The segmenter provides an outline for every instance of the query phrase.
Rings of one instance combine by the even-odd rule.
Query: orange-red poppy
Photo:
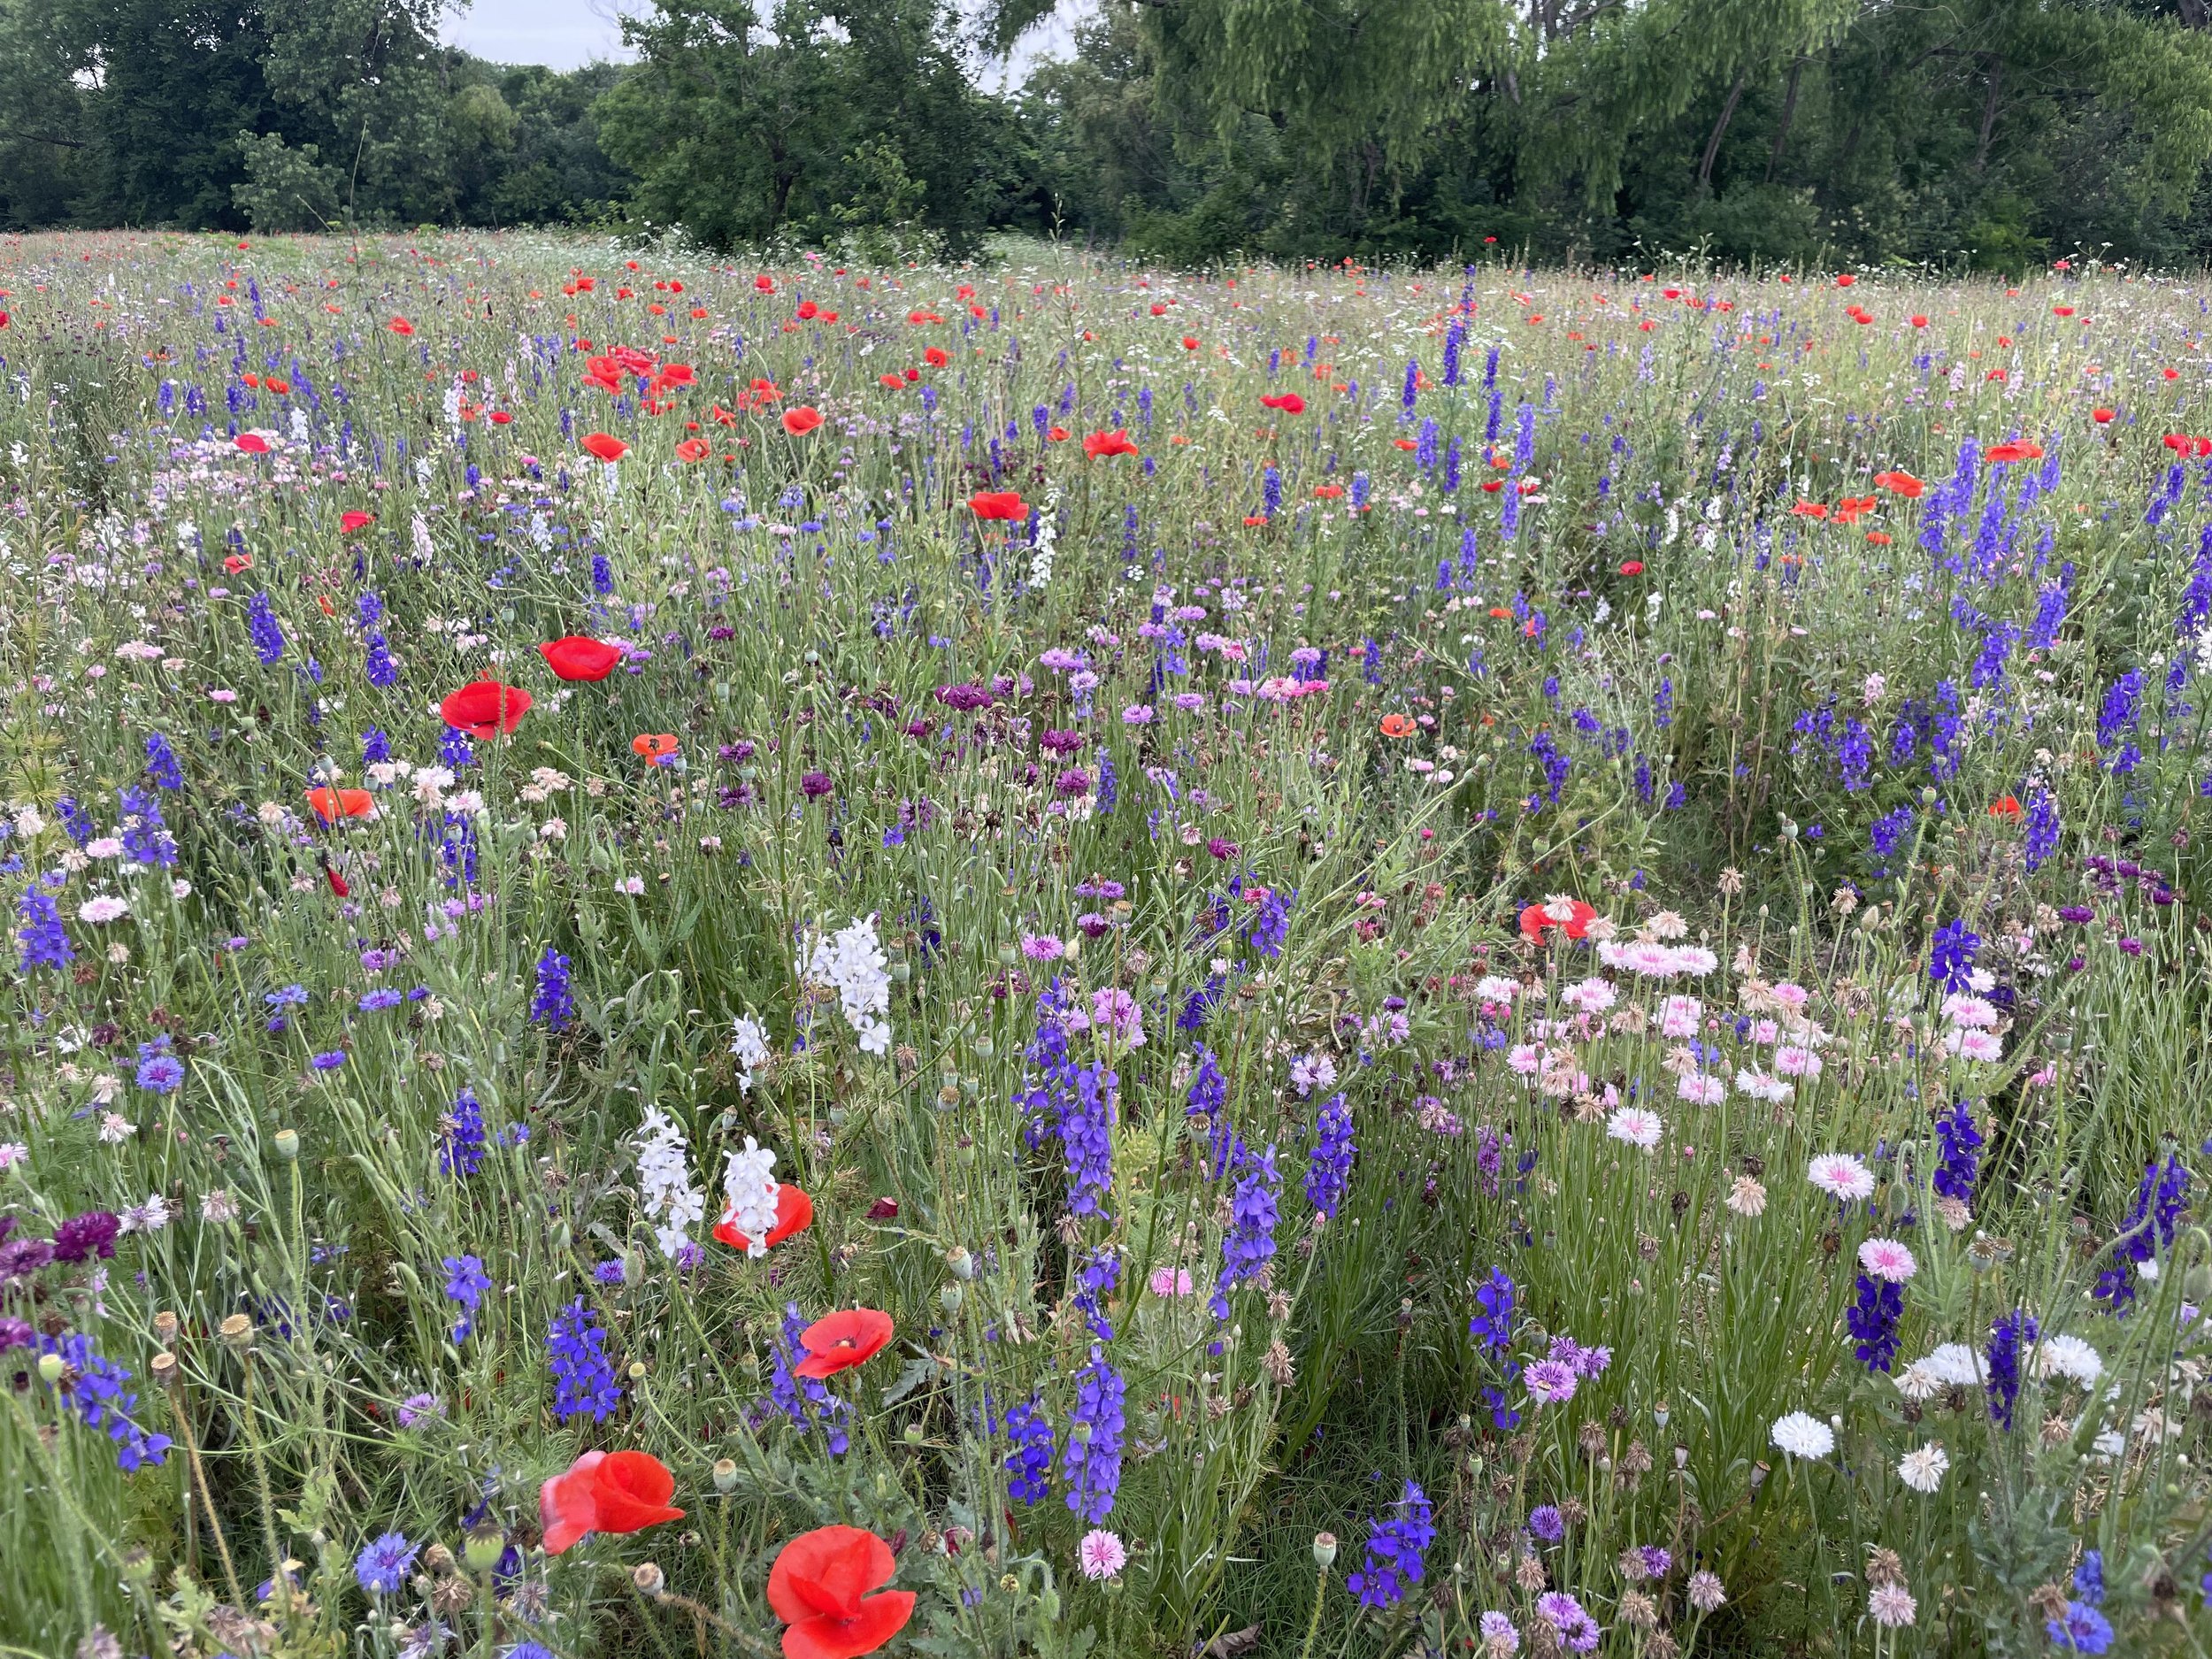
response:
[[[895,1576],[896,1562],[887,1543],[864,1529],[833,1525],[798,1535],[785,1545],[772,1565],[765,1592],[772,1609],[787,1625],[782,1643],[786,1659],[857,1659],[881,1647],[909,1623],[917,1597],[913,1592],[879,1590]]]
[[[614,463],[624,457],[628,453],[629,446],[624,441],[603,432],[595,432],[586,435],[580,442],[582,448],[592,456],[604,462]]]
[[[1137,456],[1140,452],[1138,447],[1129,437],[1125,428],[1110,432],[1099,431],[1087,435],[1083,442],[1085,455],[1091,458],[1121,456]]]
[[[808,1356],[792,1369],[796,1375],[819,1380],[864,1363],[888,1344],[894,1333],[894,1321],[886,1312],[864,1308],[836,1311],[809,1325],[799,1339]]]
[[[787,433],[794,436],[806,435],[823,425],[824,417],[812,406],[800,405],[786,411],[781,418],[781,423]]]
[[[1404,713],[1394,711],[1383,717],[1379,724],[1379,731],[1384,736],[1394,739],[1402,739],[1413,735],[1417,729],[1417,723]]]
[[[1924,480],[1906,472],[1891,470],[1876,473],[1872,480],[1878,488],[1887,490],[1906,499],[1918,499],[1926,488]]]
[[[375,516],[364,511],[352,511],[342,513],[341,521],[342,534],[350,534],[375,523]]]
[[[1294,392],[1277,395],[1264,395],[1259,399],[1263,406],[1293,416],[1303,413],[1307,405],[1302,396]]]
[[[705,457],[710,451],[710,446],[704,439],[694,438],[680,442],[675,447],[674,452],[678,459],[686,463],[694,463]]]
[[[673,733],[640,733],[634,737],[631,743],[634,752],[642,757],[652,760],[675,753],[679,746],[679,741]]]
[[[1643,561],[1632,559],[1622,562],[1617,568],[1620,575],[1632,577],[1644,573],[1645,566]]]
[[[567,636],[538,645],[538,650],[554,673],[562,680],[574,682],[596,682],[603,680],[624,658],[623,649],[587,636]]]
[[[2100,425],[2109,424],[2116,417],[2116,411],[2108,407],[2097,407],[2091,411],[2091,418],[2093,422]]]
[[[1533,942],[1541,942],[1546,928],[1560,928],[1571,941],[1585,938],[1590,925],[1598,918],[1595,910],[1580,900],[1570,901],[1571,910],[1571,919],[1562,922],[1548,915],[1543,903],[1530,904],[1520,912],[1519,929],[1524,937]]]
[[[949,365],[949,358],[948,353],[941,348],[935,346],[929,346],[923,353],[925,363],[933,367],[943,367]]]
[[[318,787],[306,791],[306,797],[311,806],[325,823],[334,823],[341,818],[368,818],[373,808],[373,798],[367,790]]]
[[[994,492],[985,491],[971,495],[968,504],[978,518],[987,520],[1019,521],[1026,518],[1030,508],[1015,491]]]
[[[779,1183],[775,1222],[763,1242],[768,1249],[810,1226],[814,1210],[809,1195],[791,1183]],[[713,1228],[712,1236],[718,1240],[736,1249],[749,1250],[751,1238],[737,1228],[730,1216],[726,1213]]]
[[[1986,810],[1989,817],[2016,819],[2021,816],[2022,809],[2016,798],[2009,793],[1992,802]]]
[[[529,693],[521,687],[506,686],[493,679],[472,682],[448,695],[440,703],[440,711],[446,723],[480,741],[511,733],[534,702]]]
[[[245,453],[257,455],[270,453],[271,446],[266,439],[253,432],[246,432],[237,435],[234,440],[236,448]]]
[[[669,1505],[674,1485],[671,1471],[649,1454],[629,1450],[608,1453],[593,1449],[580,1455],[568,1471],[543,1482],[540,1494],[541,1521],[547,1553],[560,1555],[589,1532],[632,1533],[685,1517],[685,1510]]]
[[[2040,445],[2026,441],[2015,441],[1995,444],[1985,452],[1984,460],[1990,464],[2007,464],[2042,457],[2045,452]]]
[[[389,331],[403,337],[413,335],[415,330],[413,325],[407,319],[402,317],[395,317],[387,325]]]

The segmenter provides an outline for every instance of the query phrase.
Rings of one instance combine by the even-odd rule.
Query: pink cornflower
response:
[[[1094,1528],[1084,1536],[1079,1545],[1079,1561],[1084,1575],[1094,1581],[1110,1579],[1118,1574],[1127,1561],[1126,1548],[1115,1532],[1101,1528]]]
[[[1894,1240],[1874,1238],[1863,1242],[1858,1248],[1858,1257],[1863,1271],[1871,1277],[1891,1284],[1901,1284],[1910,1279],[1916,1271],[1916,1263],[1910,1250],[1903,1244]]]
[[[1841,1202],[1855,1202],[1870,1195],[1875,1187],[1875,1178],[1860,1159],[1849,1154],[1822,1154],[1810,1161],[1808,1179],[1819,1189]]]

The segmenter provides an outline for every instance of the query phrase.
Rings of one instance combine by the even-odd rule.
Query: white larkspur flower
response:
[[[1892,1284],[1901,1284],[1909,1280],[1916,1271],[1916,1263],[1910,1250],[1904,1244],[1893,1240],[1876,1238],[1865,1240],[1858,1247],[1858,1258],[1864,1271],[1871,1277]]]
[[[1931,1442],[1906,1453],[1900,1460],[1897,1470],[1899,1479],[1911,1490],[1924,1494],[1934,1494],[1939,1487],[1951,1463],[1940,1443]]]
[[[741,1091],[749,1094],[753,1084],[755,1069],[767,1061],[771,1054],[764,1027],[749,1016],[739,1016],[734,1022],[730,1051],[737,1058],[740,1068],[739,1080]]]
[[[692,1185],[687,1141],[680,1127],[657,1107],[648,1107],[637,1137],[639,1180],[642,1202],[662,1253],[672,1259],[691,1241],[691,1228],[705,1217],[704,1194]]]
[[[1849,1154],[1833,1153],[1815,1156],[1809,1166],[1808,1179],[1824,1193],[1842,1202],[1855,1202],[1870,1195],[1875,1187],[1874,1177],[1860,1159]]]
[[[757,1260],[767,1254],[766,1240],[775,1226],[780,1187],[772,1172],[778,1157],[774,1151],[760,1148],[753,1136],[747,1135],[743,1148],[727,1152],[723,1182],[726,1207],[720,1221],[746,1237],[748,1256]]]
[[[854,1031],[861,1051],[882,1056],[890,1050],[891,1030],[888,1021],[890,980],[887,958],[876,933],[874,915],[864,919],[856,918],[846,927],[826,938],[817,930],[802,953],[798,965],[800,978],[835,989],[844,1018]]]
[[[1793,1411],[1777,1420],[1770,1430],[1770,1439],[1775,1447],[1790,1456],[1807,1459],[1824,1458],[1833,1450],[1834,1435],[1829,1425],[1803,1411]]]

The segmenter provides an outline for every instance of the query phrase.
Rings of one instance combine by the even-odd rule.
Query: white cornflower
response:
[[[127,1208],[120,1217],[120,1230],[125,1233],[153,1233],[162,1230],[170,1220],[172,1212],[165,1197],[158,1194],[152,1194],[142,1204]]]
[[[734,1022],[730,1051],[737,1059],[740,1069],[739,1080],[741,1091],[749,1094],[753,1084],[755,1069],[769,1060],[771,1054],[764,1027],[750,1016],[740,1016]]]
[[[760,1148],[752,1135],[747,1135],[743,1149],[727,1152],[723,1186],[726,1204],[720,1222],[747,1238],[747,1255],[756,1260],[767,1255],[766,1239],[775,1227],[780,1185],[772,1174],[778,1156],[772,1151]]]
[[[1793,1457],[1809,1459],[1824,1458],[1833,1450],[1834,1436],[1829,1425],[1802,1411],[1793,1411],[1777,1420],[1770,1432],[1771,1441],[1779,1450]]]
[[[1915,1599],[1903,1586],[1893,1581],[1875,1586],[1869,1594],[1869,1612],[1878,1625],[1892,1629],[1913,1625],[1917,1607]]]
[[[1716,1105],[1724,1102],[1727,1094],[1726,1084],[1720,1076],[1692,1072],[1681,1076],[1678,1080],[1677,1092],[1678,1097],[1694,1104]]]
[[[1916,1365],[1941,1386],[1963,1386],[1978,1385],[1985,1380],[1984,1364],[1980,1356],[1970,1346],[1959,1343],[1946,1343],[1939,1346]]]
[[[644,1207],[664,1255],[672,1258],[691,1241],[691,1227],[705,1217],[704,1194],[692,1185],[686,1139],[679,1126],[656,1106],[647,1108],[637,1139],[639,1179]]]
[[[104,1143],[111,1145],[123,1143],[130,1139],[134,1133],[134,1128],[128,1119],[120,1114],[110,1111],[103,1115],[98,1133],[99,1139]]]
[[[2073,1379],[2085,1386],[2093,1386],[2102,1374],[2103,1363],[2100,1355],[2087,1341],[2073,1334],[2061,1334],[2044,1338],[2037,1351],[2036,1364],[2039,1374],[2045,1377],[2057,1376]]]
[[[1940,1443],[1931,1442],[1906,1453],[1900,1460],[1897,1471],[1899,1478],[1910,1490],[1924,1494],[1933,1494],[1939,1489],[1951,1461]]]
[[[1754,1177],[1745,1174],[1737,1177],[1725,1201],[1727,1207],[1734,1213],[1746,1218],[1755,1218],[1763,1214],[1767,1203],[1767,1193],[1763,1184]]]

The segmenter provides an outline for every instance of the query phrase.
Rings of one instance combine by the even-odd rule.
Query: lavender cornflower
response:
[[[441,1263],[447,1275],[443,1288],[446,1298],[457,1305],[462,1310],[452,1329],[452,1340],[457,1345],[465,1340],[473,1332],[473,1317],[484,1294],[492,1287],[481,1260],[472,1254],[444,1256]]]
[[[94,1352],[88,1335],[73,1332],[57,1337],[42,1336],[38,1340],[40,1354],[56,1356],[62,1363],[61,1377],[52,1385],[61,1402],[88,1427],[104,1432],[116,1446],[118,1469],[128,1474],[148,1464],[161,1465],[173,1441],[167,1435],[149,1432],[131,1417],[138,1395],[126,1388],[132,1374]]]
[[[27,889],[17,908],[24,925],[15,934],[20,949],[19,971],[27,972],[35,968],[65,969],[74,961],[74,954],[57,906],[49,895],[35,886]]]
[[[1552,1626],[1558,1641],[1571,1652],[1587,1652],[1596,1647],[1602,1634],[1596,1622],[1573,1596],[1558,1591],[1541,1594],[1536,1601],[1536,1615]]]
[[[1112,1510],[1121,1472],[1126,1386],[1122,1375],[1106,1361],[1102,1348],[1094,1344],[1089,1362],[1075,1375],[1075,1400],[1064,1449],[1062,1471],[1068,1509],[1094,1525],[1102,1523]]]
[[[1363,1607],[1380,1609],[1397,1606],[1410,1587],[1424,1581],[1423,1554],[1436,1538],[1431,1505],[1418,1484],[1407,1479],[1391,1515],[1372,1519],[1362,1564],[1346,1578],[1346,1586]]]
[[[574,1018],[575,1009],[571,992],[571,958],[548,945],[536,965],[536,988],[531,1010],[531,1019],[544,1023],[549,1031],[558,1033]]]
[[[1231,1172],[1237,1177],[1230,1202],[1231,1222],[1223,1241],[1224,1261],[1210,1307],[1216,1319],[1226,1319],[1230,1315],[1229,1290],[1256,1281],[1266,1269],[1275,1253],[1274,1230],[1278,1221],[1280,1179],[1275,1166],[1275,1148],[1271,1143],[1263,1154],[1253,1155],[1239,1138],[1231,1159]]]
[[[1006,1413],[1005,1428],[1010,1443],[1004,1466],[1009,1477],[1009,1495],[1031,1506],[1048,1496],[1054,1451],[1054,1436],[1051,1424],[1044,1413],[1041,1398],[1033,1394],[1028,1401],[1015,1403]]]
[[[2138,1195],[2112,1247],[2112,1263],[2099,1276],[2093,1292],[2094,1299],[2107,1302],[2116,1316],[2125,1317],[2137,1297],[2136,1283],[2139,1266],[2171,1246],[2177,1221],[2185,1204],[2191,1173],[2171,1153],[2162,1164],[2155,1159],[2147,1166],[2139,1184]]]
[[[419,1548],[397,1532],[388,1532],[362,1548],[355,1564],[356,1578],[364,1591],[374,1597],[396,1594],[403,1587]]]
[[[163,733],[154,733],[146,737],[147,775],[157,788],[171,790],[180,788],[184,780],[177,757],[168,739]]]
[[[265,591],[257,591],[250,597],[248,625],[250,638],[263,665],[273,665],[281,658],[285,647],[285,636],[273,614],[271,600]]]
[[[1112,1179],[1112,1135],[1118,1118],[1118,1074],[1095,1062],[1074,1071],[1071,1086],[1062,1097],[1058,1130],[1064,1153],[1071,1212],[1079,1217],[1103,1214],[1101,1200],[1110,1193]]]
[[[1310,1154],[1304,1187],[1305,1196],[1322,1217],[1333,1220],[1347,1192],[1356,1149],[1352,1117],[1341,1091],[1323,1102],[1317,1117],[1317,1141]]]
[[[548,1337],[548,1364],[557,1384],[553,1409],[557,1419],[565,1422],[587,1414],[603,1424],[621,1402],[622,1394],[605,1351],[606,1333],[580,1297],[555,1314]]]
[[[2019,1362],[2023,1345],[2032,1345],[2039,1333],[2037,1320],[2024,1310],[2016,1310],[1993,1322],[1985,1355],[1986,1389],[1993,1419],[2008,1431],[2013,1427],[2015,1408],[2020,1386]]]

